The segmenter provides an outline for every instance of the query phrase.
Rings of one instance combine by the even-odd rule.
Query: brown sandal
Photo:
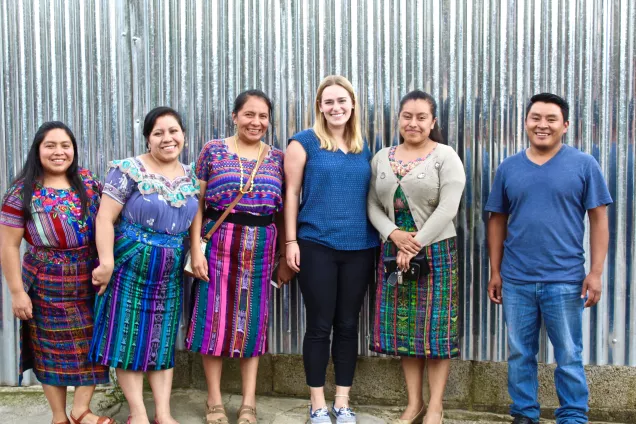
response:
[[[243,405],[238,409],[237,416],[238,419],[237,424],[254,424],[258,422],[256,421],[252,422],[250,421],[246,418],[241,418],[242,415],[251,415],[256,419],[257,417],[256,412],[256,408],[251,406]]]
[[[74,424],[81,424],[81,422],[88,414],[92,414],[92,412],[89,407],[79,418],[75,418],[72,414],[71,412],[70,417],[70,418],[73,423]],[[103,416],[99,416],[97,422],[97,424],[115,424],[115,420],[110,417]]]
[[[206,403],[206,424],[230,424],[224,408],[222,404],[210,406]],[[215,419],[207,418],[212,414],[223,414],[223,416]]]

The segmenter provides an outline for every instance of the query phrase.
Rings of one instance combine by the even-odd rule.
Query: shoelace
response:
[[[349,418],[355,417],[355,413],[352,410],[352,409],[345,405],[346,406],[344,406],[340,408],[334,408],[336,411],[338,415]]]
[[[321,417],[328,416],[329,414],[328,410],[326,407],[322,407],[315,411],[314,411],[311,413],[312,417]]]

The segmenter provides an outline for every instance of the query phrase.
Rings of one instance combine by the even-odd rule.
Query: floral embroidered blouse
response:
[[[188,230],[197,211],[200,186],[194,172],[194,166],[182,164],[184,175],[171,180],[161,175],[148,171],[141,160],[137,157],[120,160],[112,161],[107,175],[103,193],[123,205],[122,216],[129,221],[150,229],[157,232],[171,234],[179,234]]]
[[[23,182],[19,181],[9,188],[3,202],[0,214],[0,224],[12,227],[25,229],[24,238],[31,246],[60,249],[73,249],[94,244],[94,221],[99,205],[102,186],[89,170],[80,168],[78,172],[87,192],[89,202],[87,216],[83,216],[80,198],[76,191],[72,188],[64,189],[56,189],[44,186],[39,182],[35,183],[31,204],[32,219],[25,222],[22,203]]]

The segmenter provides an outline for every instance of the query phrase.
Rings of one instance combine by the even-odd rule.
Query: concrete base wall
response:
[[[510,400],[507,391],[507,363],[453,360],[450,377],[445,394],[445,404],[447,408],[453,408],[503,413],[507,413]],[[590,420],[636,423],[636,368],[613,366],[586,366],[586,372],[590,389]],[[359,357],[356,375],[351,395],[352,401],[358,403],[386,405],[402,405],[406,403],[406,392],[399,358]],[[305,381],[302,359],[301,355],[265,355],[260,359],[257,387],[258,394],[300,397],[308,397],[309,393]],[[207,389],[200,355],[187,352],[178,352],[175,372],[174,387]],[[542,416],[550,419],[558,405],[554,384],[554,365],[539,364],[539,399],[542,406]],[[238,360],[227,359],[224,363],[222,382],[223,390],[227,392],[241,393],[241,380]],[[334,392],[333,368],[330,364],[327,374],[326,392],[328,396]],[[428,391],[425,383],[425,398]]]

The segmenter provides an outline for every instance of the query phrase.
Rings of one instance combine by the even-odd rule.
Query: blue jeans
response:
[[[537,358],[539,347],[539,333],[542,321],[545,323],[548,335],[554,349],[557,366],[554,375],[555,384],[560,406],[555,412],[557,424],[572,424],[587,423],[588,399],[589,394],[582,359],[582,316],[585,302],[581,297],[582,283],[520,283],[504,280],[502,292],[504,313],[507,329],[509,350],[508,367],[508,389],[512,400],[511,415],[522,415],[538,422],[539,418]]]

